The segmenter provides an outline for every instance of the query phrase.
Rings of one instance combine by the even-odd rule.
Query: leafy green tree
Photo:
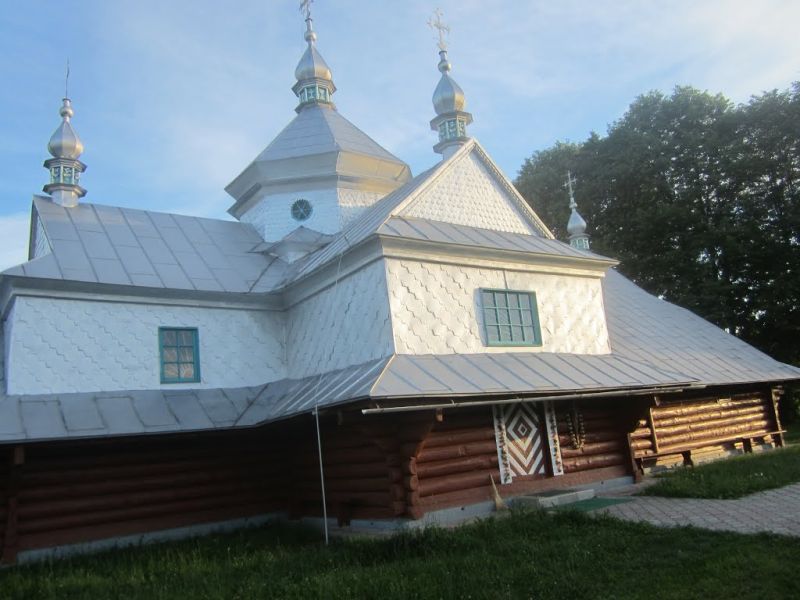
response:
[[[688,308],[782,360],[800,364],[800,199],[798,189],[800,170],[800,83],[788,90],[765,93],[738,107],[722,96],[678,86],[670,96],[655,91],[638,97],[620,120],[611,125],[605,137],[593,134],[582,143],[559,143],[530,157],[522,166],[516,185],[560,240],[564,238],[568,212],[567,195],[563,185],[568,169],[577,177],[576,198],[581,213],[589,224],[593,251],[620,259],[620,270],[650,292]]]

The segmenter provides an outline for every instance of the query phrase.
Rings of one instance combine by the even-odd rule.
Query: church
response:
[[[464,92],[454,79],[446,45],[441,43],[430,127],[438,137],[429,169],[414,176],[408,166],[336,111],[334,76],[319,51],[311,15],[306,13],[305,49],[295,71],[296,116],[228,186],[233,220],[198,218],[87,202],[72,102],[64,98],[60,124],[49,142],[48,182],[32,202],[28,261],[2,272],[2,362],[0,392],[0,555],[4,563],[259,523],[272,518],[325,518],[342,526],[405,527],[488,510],[494,499],[637,479],[653,467],[694,462],[782,445],[783,434],[776,406],[784,383],[800,379],[800,369],[778,362],[688,311],[650,295],[615,271],[616,260],[594,253],[570,189],[569,244],[556,239],[477,140],[470,137]]]

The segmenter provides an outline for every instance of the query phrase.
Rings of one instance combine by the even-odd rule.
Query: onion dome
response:
[[[78,200],[86,194],[86,190],[79,185],[80,176],[85,170],[87,166],[77,159],[83,153],[84,147],[77,134],[72,127],[71,122],[74,112],[69,98],[64,98],[59,113],[62,118],[62,122],[53,134],[48,144],[48,150],[52,157],[44,162],[44,166],[50,172],[50,182],[43,187],[44,192],[51,195],[54,202],[66,207],[73,207],[78,204]]]
[[[58,158],[77,159],[83,152],[83,145],[72,126],[70,120],[74,114],[70,99],[64,98],[59,113],[62,118],[62,122],[51,137],[48,146],[48,151],[53,157]]]
[[[439,51],[440,59],[438,68],[441,73],[441,78],[435,89],[432,100],[436,116],[430,123],[432,130],[437,131],[439,136],[439,141],[434,147],[434,151],[441,154],[447,158],[469,139],[467,132],[467,127],[472,121],[472,115],[464,110],[466,105],[465,95],[462,89],[449,74],[452,68],[447,55],[447,50],[441,42]]]
[[[440,53],[440,60],[438,68],[442,76],[434,92],[432,100],[436,114],[440,115],[451,112],[464,110],[466,104],[464,92],[458,84],[447,74],[451,71],[452,67],[447,58],[447,52],[443,50]]]
[[[296,109],[299,113],[304,107],[314,105],[323,105],[332,106],[331,96],[336,90],[332,77],[332,73],[326,62],[316,48],[317,35],[313,28],[313,22],[310,16],[306,16],[306,31],[304,37],[308,45],[295,70],[296,82],[292,89],[297,96],[300,102]]]

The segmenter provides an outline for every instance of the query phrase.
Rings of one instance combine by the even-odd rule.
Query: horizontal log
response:
[[[638,439],[640,440],[635,440],[631,442],[631,448],[635,450],[643,450],[652,449],[653,445],[652,440],[648,439]]]
[[[476,442],[454,446],[448,446],[433,448],[428,448],[424,447],[417,457],[417,465],[427,462],[438,461],[467,456],[474,456],[495,453],[497,452],[495,440],[487,440],[480,442]]]
[[[385,455],[381,450],[376,447],[371,448],[357,449],[345,449],[328,452],[323,452],[323,465],[351,464],[361,464],[378,462],[385,459]],[[319,455],[315,452],[308,453],[298,453],[292,457],[292,462],[297,465],[313,465],[319,463]]]
[[[461,473],[447,476],[421,480],[419,487],[420,497],[423,498],[427,496],[483,486],[490,485],[490,475],[493,475],[496,482],[499,478],[499,471],[496,470],[490,471]]]
[[[610,431],[606,432],[586,432],[583,438],[584,443],[598,443],[616,440],[620,440],[624,439],[622,433],[615,431]],[[559,435],[559,441],[561,446],[572,446],[572,437],[569,435]]]
[[[346,491],[326,490],[326,500],[332,507],[339,503],[347,503],[356,506],[372,506],[387,507],[395,500],[392,495],[388,490],[382,493],[372,492],[352,492]],[[293,494],[292,501],[303,502],[321,502],[322,497],[321,492],[316,493],[312,490],[302,490]]]
[[[271,495],[258,484],[240,484],[234,488],[223,481],[204,484],[178,487],[169,487],[160,489],[98,496],[88,496],[64,499],[56,497],[36,502],[21,503],[18,511],[20,520],[24,520],[61,515],[76,514],[133,507],[156,505],[194,498],[217,496],[226,496],[232,492],[266,499]]]
[[[655,420],[655,426],[658,431],[672,427],[676,427],[735,419],[758,418],[763,418],[770,413],[762,406],[755,406],[746,408],[731,410],[717,410],[705,412],[694,415],[667,418]]]
[[[621,452],[617,453],[613,453],[575,458],[562,461],[565,472],[574,472],[608,467],[623,464],[626,458],[624,453]]]
[[[716,421],[710,421],[665,428],[656,430],[660,447],[662,443],[666,445],[677,439],[690,438],[698,434],[703,435],[714,435],[718,433],[723,436],[726,431],[734,432],[740,429],[757,430],[761,428],[765,431],[769,431],[769,421],[763,418],[754,419],[748,416]]]
[[[621,440],[615,440],[613,441],[602,442],[591,444],[586,444],[580,449],[575,449],[570,446],[561,446],[561,455],[563,459],[590,455],[603,454],[611,452],[622,452],[624,446]]]
[[[652,430],[649,428],[640,428],[642,429],[637,429],[630,433],[631,438],[633,439],[650,438],[652,435]]]
[[[419,489],[419,479],[417,475],[411,475],[404,478],[404,486],[407,491],[414,491]]]
[[[483,427],[470,429],[435,432],[431,432],[425,440],[425,448],[431,448],[445,446],[450,446],[472,442],[495,439],[495,432],[493,427]]]
[[[127,521],[93,525],[81,524],[73,528],[50,528],[37,533],[30,532],[20,536],[19,545],[21,550],[52,547],[120,536],[161,530],[203,523],[216,522],[237,518],[259,515],[274,512],[278,507],[261,504],[245,504],[241,502],[233,506],[220,507],[203,510],[194,510],[145,518],[132,519]]]
[[[583,418],[584,427],[587,431],[608,430],[612,430],[616,431],[620,429],[620,424],[619,420],[608,418],[598,419],[592,420]],[[567,419],[561,419],[557,421],[557,428],[560,433],[569,431],[569,423]]]
[[[736,440],[730,438],[747,438],[764,436],[768,430],[765,424],[757,428],[749,429],[746,426],[719,430],[710,435],[705,435],[689,434],[680,438],[676,438],[670,443],[659,444],[659,453],[663,454],[673,452],[678,452],[684,449],[691,449],[703,446],[712,445],[718,443],[729,443]]]
[[[399,469],[387,466],[385,459],[374,462],[358,464],[346,464],[324,465],[324,472],[326,479],[350,479],[373,478],[382,477],[395,478],[402,475]],[[313,477],[319,477],[319,467],[318,463],[312,466],[298,467],[291,469],[292,477],[297,476],[304,478]]]
[[[684,403],[664,405],[652,408],[653,419],[690,415],[695,415],[701,413],[720,409],[726,407],[734,407],[739,408],[762,405],[766,400],[756,397],[745,400],[741,400],[726,402],[719,402],[715,399],[710,399],[703,401],[688,401]]]
[[[409,475],[413,475],[418,473],[417,460],[413,457],[403,462],[402,467],[403,473]]]
[[[54,498],[63,499],[125,495],[133,493],[174,489],[204,485],[213,485],[224,486],[228,489],[236,489],[240,487],[257,487],[264,490],[281,490],[285,485],[285,479],[277,476],[266,477],[253,472],[235,471],[226,472],[222,471],[190,471],[185,473],[124,480],[94,481],[74,484],[66,481],[59,485],[36,486],[30,485],[22,488],[19,493],[20,500],[26,504],[52,500]]]
[[[86,527],[93,525],[117,523],[151,517],[182,514],[216,508],[258,504],[260,499],[247,497],[239,492],[223,496],[213,496],[173,502],[90,512],[33,519],[21,519],[18,527],[20,534],[24,534],[64,529]],[[267,502],[260,503],[267,507],[272,506]]]
[[[216,459],[163,461],[150,463],[144,462],[115,466],[105,466],[99,463],[95,465],[86,465],[76,469],[69,468],[50,470],[35,468],[40,466],[31,462],[27,464],[21,475],[22,486],[35,485],[60,484],[66,481],[78,482],[101,481],[112,479],[133,479],[149,475],[182,473],[188,471],[201,471],[224,470],[249,467],[257,468],[262,467],[264,472],[272,471],[276,472],[278,465],[270,464],[269,459],[263,456],[257,459],[237,461],[232,462],[226,459]]]
[[[498,459],[496,451],[494,454],[490,454],[473,457],[466,457],[434,462],[423,463],[417,466],[418,477],[424,478],[439,477],[462,472],[475,471],[484,471],[494,469],[498,464]]]

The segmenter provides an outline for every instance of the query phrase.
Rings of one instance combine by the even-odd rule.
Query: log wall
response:
[[[735,450],[750,450],[754,443],[780,444],[780,434],[775,433],[780,427],[773,395],[769,390],[755,390],[731,395],[710,395],[691,398],[681,397],[664,397],[641,412],[631,433],[631,447],[634,457],[643,465],[683,462],[682,455],[711,458]]]
[[[622,467],[629,463],[625,426],[627,421],[624,414],[626,405],[618,400],[594,400],[596,401],[560,402],[555,404],[555,409],[563,469],[565,474],[582,472],[611,467]]]

